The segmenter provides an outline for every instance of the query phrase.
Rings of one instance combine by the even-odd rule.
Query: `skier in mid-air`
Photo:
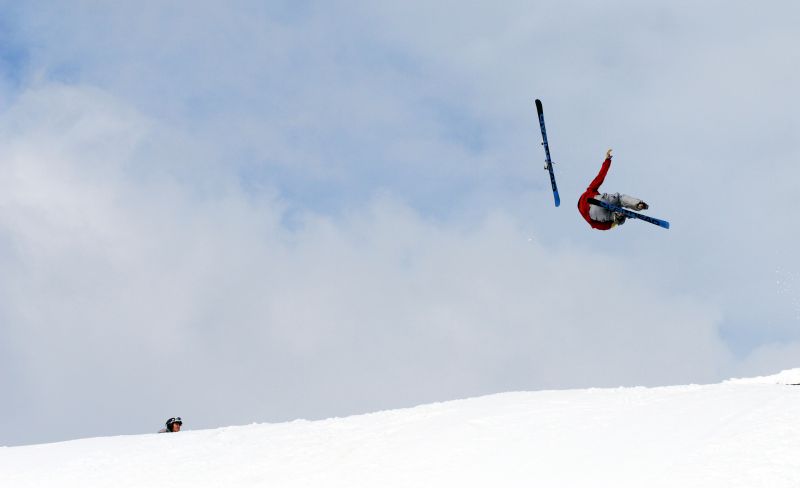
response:
[[[619,193],[600,193],[599,188],[602,184],[610,168],[612,156],[609,148],[600,171],[581,196],[578,202],[578,210],[591,227],[600,230],[608,230],[625,223],[626,215],[589,203],[588,199],[593,198],[620,207],[641,211],[650,208],[643,200]]]

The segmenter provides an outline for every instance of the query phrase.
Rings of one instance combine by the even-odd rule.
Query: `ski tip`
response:
[[[541,101],[538,98],[537,100],[536,98],[535,103],[537,110],[538,113],[541,114],[543,113],[543,109]]]

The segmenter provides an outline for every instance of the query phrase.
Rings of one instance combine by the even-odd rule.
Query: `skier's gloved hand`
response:
[[[643,202],[639,202],[636,206],[637,210],[647,210],[649,207],[650,206],[646,203],[642,201]]]
[[[612,153],[612,149],[609,149],[607,150],[606,159],[611,159],[613,157],[611,153]]]
[[[616,226],[623,225],[625,222],[627,217],[620,213],[616,213],[616,211],[613,215],[613,223],[612,225],[616,227]]]

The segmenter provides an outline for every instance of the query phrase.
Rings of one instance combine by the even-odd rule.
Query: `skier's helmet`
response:
[[[173,430],[173,425],[175,424],[182,425],[182,421],[180,417],[172,417],[174,418],[169,418],[166,422],[166,427],[168,432],[172,432]]]

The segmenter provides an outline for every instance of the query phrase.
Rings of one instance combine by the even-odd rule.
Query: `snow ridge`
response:
[[[785,370],[773,375],[747,378],[734,378],[727,380],[727,383],[740,384],[773,384],[796,385],[800,385],[800,368]]]
[[[0,449],[0,486],[7,487],[238,487],[479,487],[761,487],[800,487],[800,424],[796,418],[800,401],[800,387],[781,384],[795,379],[798,369],[772,376],[700,385],[507,393],[345,418],[230,427],[210,430],[87,439],[58,443]]]

